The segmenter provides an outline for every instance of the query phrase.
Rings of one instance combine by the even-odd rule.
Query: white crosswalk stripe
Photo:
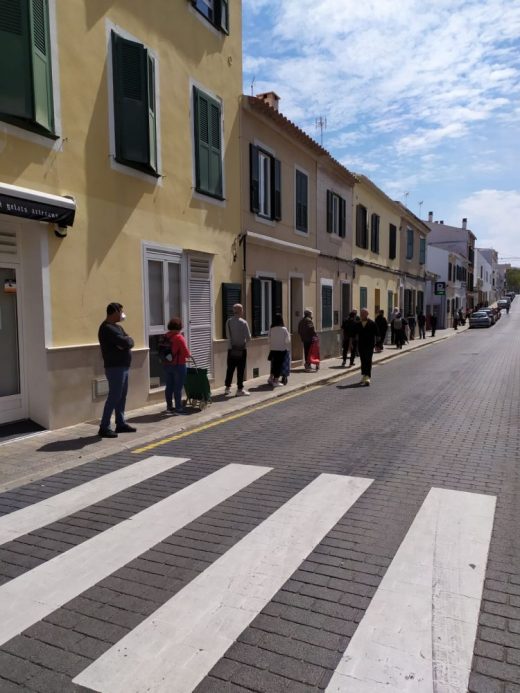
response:
[[[370,485],[373,480],[326,474],[321,474],[245,537],[128,635],[74,679],[74,683],[99,691],[128,693],[145,691],[182,693],[192,691],[240,634],[264,607],[308,555]]]
[[[61,519],[109,497],[129,487],[186,462],[188,458],[182,458],[163,456],[152,456],[102,476],[29,506],[0,517],[0,545],[24,535],[41,527]]]
[[[272,468],[248,465],[230,464],[166,498],[126,520],[43,564],[29,571],[0,587],[0,644],[4,643],[115,571],[229,497],[267,473]]]
[[[327,693],[466,693],[468,684],[496,500],[491,496],[435,488],[430,491],[375,594],[327,688]]]

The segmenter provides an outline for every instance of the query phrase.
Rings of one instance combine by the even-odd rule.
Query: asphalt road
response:
[[[139,454],[122,453],[0,495],[0,692],[92,690],[115,691],[316,691],[393,692],[520,691],[520,574],[518,557],[520,432],[520,303],[520,298],[492,329],[474,330],[375,367],[370,388],[359,387],[357,374]],[[155,455],[130,478],[116,476]],[[148,479],[149,468],[160,463],[163,469]]]

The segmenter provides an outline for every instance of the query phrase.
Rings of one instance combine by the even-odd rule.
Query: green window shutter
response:
[[[226,339],[226,322],[233,314],[233,305],[237,303],[241,303],[241,285],[238,283],[222,283],[222,296],[223,338]]]
[[[367,236],[367,213],[366,209],[362,204],[358,204],[356,208],[356,246],[366,249],[368,247]]]
[[[0,66],[0,113],[2,117],[13,117],[31,120],[33,116],[33,102],[32,89],[29,10],[27,0],[1,0],[0,5]]]
[[[229,9],[228,0],[215,0],[215,22],[216,26],[224,32],[229,34]]]
[[[34,122],[51,133],[54,129],[53,102],[51,67],[51,57],[49,29],[48,0],[31,0],[29,5],[30,9],[31,42],[34,98]]]
[[[328,285],[322,285],[321,289],[322,299],[322,329],[332,328],[332,287]]]
[[[258,213],[260,208],[259,201],[259,157],[258,148],[254,145],[250,143],[249,149],[250,151],[250,210],[254,213]]]
[[[272,280],[272,319],[278,313],[283,315],[282,296],[282,281]]]
[[[301,231],[308,232],[308,180],[306,175],[297,170],[296,173],[296,228]]]
[[[396,226],[390,223],[389,228],[389,259],[396,259],[396,251],[397,231]]]
[[[150,159],[149,132],[150,127],[148,101],[148,56],[144,45],[125,39],[112,31],[113,73],[116,160],[122,163],[142,169],[148,169],[151,165]]]
[[[271,160],[271,171],[272,193],[272,218],[277,221],[281,221],[282,215],[281,190],[281,162],[273,157]]]
[[[222,149],[221,136],[221,110],[218,103],[196,88],[194,88],[195,137],[196,183],[197,191],[217,197],[222,198],[222,162],[221,153]]]
[[[326,209],[327,217],[327,224],[326,229],[328,233],[333,233],[333,193],[329,190],[327,190],[327,211]]]
[[[367,308],[368,300],[368,289],[365,287],[360,287],[360,309]]]
[[[147,56],[148,78],[147,82],[148,96],[148,124],[149,146],[149,162],[150,166],[154,171],[158,171],[157,148],[157,130],[156,107],[155,84],[155,60],[149,55]]]
[[[371,251],[375,253],[379,253],[379,224],[380,218],[377,214],[373,213],[371,216]]]
[[[346,200],[340,196],[339,201],[339,236],[345,239],[346,235]]]
[[[261,283],[260,279],[252,278],[251,283],[252,316],[252,336],[260,336],[262,331],[261,308]]]

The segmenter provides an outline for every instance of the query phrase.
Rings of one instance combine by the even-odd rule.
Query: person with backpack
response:
[[[182,395],[187,373],[186,361],[192,357],[182,332],[182,322],[180,318],[174,317],[168,322],[168,331],[159,341],[159,356],[165,372],[165,387],[166,413],[170,415],[183,414]]]

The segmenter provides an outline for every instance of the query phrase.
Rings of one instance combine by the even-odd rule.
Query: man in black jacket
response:
[[[359,319],[357,319],[357,310],[352,310],[347,318],[343,321],[341,328],[343,333],[342,354],[342,367],[346,367],[347,356],[350,351],[350,360],[349,365],[353,367],[356,353],[357,327]]]
[[[362,376],[361,383],[366,386],[370,385],[371,372],[373,355],[376,342],[379,338],[379,334],[375,322],[369,318],[369,312],[365,309],[361,309],[360,314],[360,320],[357,324],[357,341],[361,364],[361,372]]]
[[[106,311],[106,318],[99,327],[98,336],[104,363],[105,373],[107,378],[109,389],[103,412],[98,435],[107,438],[118,438],[118,433],[129,432],[136,432],[135,428],[125,422],[125,408],[128,385],[128,376],[131,363],[131,350],[134,345],[134,340],[117,323],[125,319],[122,304],[114,302],[108,305]],[[115,431],[110,428],[111,415],[115,410]]]

